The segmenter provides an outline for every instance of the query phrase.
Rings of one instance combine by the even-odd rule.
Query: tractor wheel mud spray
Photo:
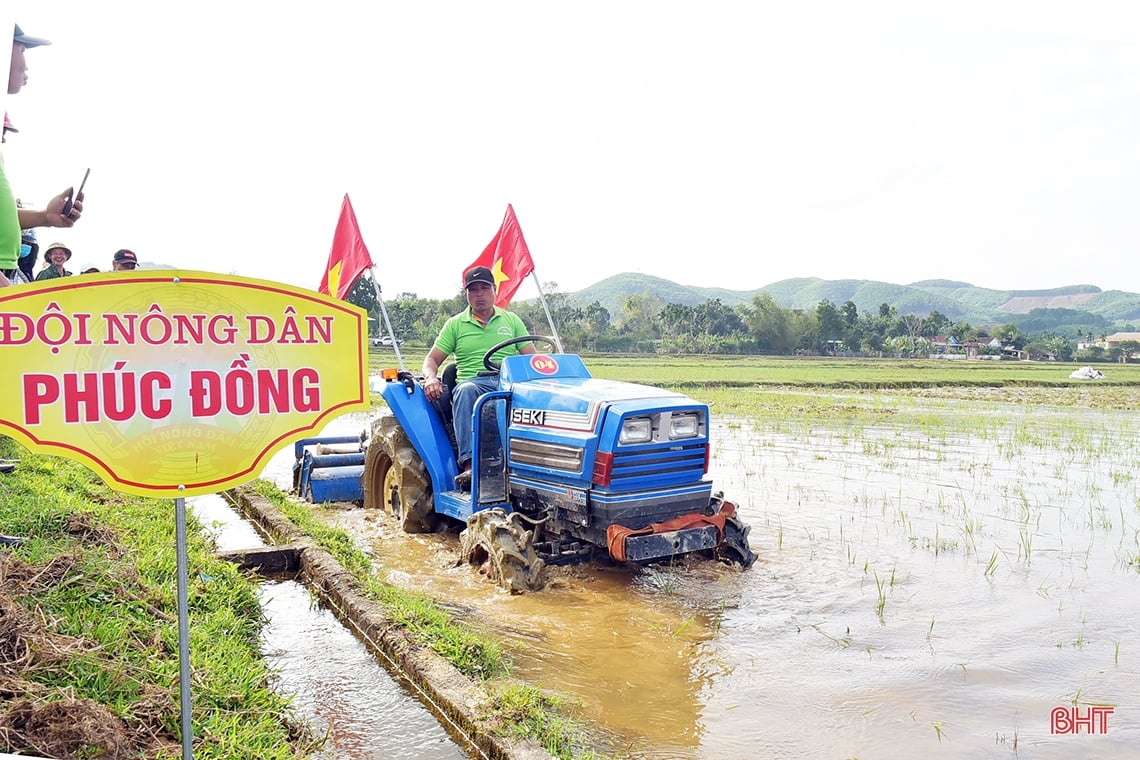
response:
[[[435,528],[436,516],[433,510],[432,487],[424,463],[395,417],[390,413],[384,413],[372,423],[372,444],[368,446],[362,480],[365,507],[382,509],[394,516],[406,533],[429,533]]]
[[[460,533],[460,563],[469,563],[478,567],[502,587],[514,594],[541,589],[544,584],[543,571],[546,563],[537,555],[534,545],[534,530],[528,527],[526,517],[516,512],[508,513],[499,507],[476,512],[467,520],[467,527]]]

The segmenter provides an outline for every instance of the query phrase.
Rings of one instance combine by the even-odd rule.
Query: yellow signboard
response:
[[[0,430],[37,452],[66,456],[93,468],[111,487],[131,494],[170,498],[215,492],[255,478],[274,452],[291,441],[311,435],[339,413],[368,408],[366,313],[352,304],[310,291],[272,282],[192,271],[162,270],[81,275],[0,290]]]

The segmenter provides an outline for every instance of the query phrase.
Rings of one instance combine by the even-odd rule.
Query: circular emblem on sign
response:
[[[548,355],[540,354],[536,354],[531,356],[530,363],[533,369],[539,373],[546,375],[550,375],[554,374],[558,371],[559,367],[556,359]]]

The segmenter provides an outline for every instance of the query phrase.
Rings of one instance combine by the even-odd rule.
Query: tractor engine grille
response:
[[[583,448],[562,444],[522,439],[512,439],[510,447],[510,458],[513,463],[549,468],[577,474],[582,474]]]
[[[634,452],[619,450],[613,457],[612,483],[615,487],[627,480],[646,478],[662,479],[672,482],[682,482],[690,480],[699,480],[704,476],[706,447],[703,443],[672,447],[668,449],[658,448],[654,450]]]

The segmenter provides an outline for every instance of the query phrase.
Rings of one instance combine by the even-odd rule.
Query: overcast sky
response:
[[[3,148],[16,195],[39,206],[91,168],[85,216],[72,231],[40,230],[40,242],[66,241],[81,261],[107,268],[116,248],[132,248],[145,261],[274,280],[316,289],[324,270],[342,196],[350,195],[387,299],[407,291],[438,299],[455,293],[460,275],[496,232],[508,203],[513,204],[541,280],[569,292],[621,272],[643,272],[687,284],[747,290],[792,277],[876,279],[896,283],[946,277],[992,288],[1047,288],[1079,283],[1140,293],[1140,28],[1128,2],[687,2],[393,2],[204,0],[188,3],[14,0],[7,5],[25,32],[54,42],[28,52],[29,83],[3,104],[20,130]],[[538,294],[529,282],[517,297]]]

